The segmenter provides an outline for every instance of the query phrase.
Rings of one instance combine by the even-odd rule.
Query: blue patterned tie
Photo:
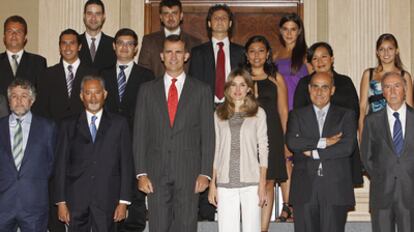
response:
[[[67,70],[68,68],[67,84],[68,96],[71,97],[72,89],[74,78],[73,67],[72,65],[68,65]]]
[[[126,76],[124,70],[129,66],[125,65],[119,65],[120,71],[117,81],[118,81],[118,85],[119,95],[120,101],[122,101],[122,98],[125,92],[126,84]]]
[[[97,118],[94,114],[91,118],[90,130],[93,142],[95,142],[95,140],[97,132],[97,128],[95,122]]]
[[[398,156],[400,156],[403,149],[403,142],[402,127],[401,122],[399,118],[399,114],[398,112],[394,112],[393,115],[395,117],[395,121],[393,129],[393,142],[395,150],[396,151]]]

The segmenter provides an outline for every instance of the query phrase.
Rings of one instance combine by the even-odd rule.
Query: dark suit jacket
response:
[[[350,206],[355,204],[352,181],[351,164],[350,157],[356,144],[356,124],[354,113],[350,110],[336,106],[331,104],[326,117],[322,133],[322,137],[328,137],[343,132],[342,139],[337,143],[325,149],[317,149],[317,144],[320,138],[317,118],[312,105],[291,111],[288,122],[288,128],[286,137],[289,149],[293,151],[294,165],[291,180],[290,203],[303,205],[309,201],[312,193],[314,180],[318,178],[323,182],[324,191],[328,191],[327,200],[328,204],[333,205],[348,205]],[[314,159],[303,154],[304,151],[317,150],[319,151],[320,160]],[[320,161],[322,164],[324,177],[322,178],[316,176]]]
[[[35,214],[39,214],[47,212],[49,203],[48,196],[48,181],[53,169],[55,145],[56,133],[56,128],[53,122],[33,114],[30,130],[22,164],[19,171],[16,168],[14,161],[10,142],[9,117],[0,118],[0,206],[1,212],[14,212],[16,209],[16,200],[19,199],[23,208],[28,212]]]
[[[90,51],[85,34],[86,33],[80,34],[82,46],[79,53],[79,57],[83,63],[100,71],[107,69],[114,65],[116,62],[116,55],[113,48],[113,43],[114,39],[107,35],[102,32],[102,34],[96,53],[95,58],[93,62],[90,54]]]
[[[355,120],[358,121],[359,113],[359,102],[357,92],[353,83],[351,79],[347,76],[339,74],[333,70],[333,75],[336,89],[334,94],[331,98],[331,103],[354,111],[355,113]],[[294,98],[294,109],[300,108],[308,105],[312,104],[309,95],[308,86],[312,77],[315,73],[315,72],[300,79],[296,88]],[[352,167],[353,181],[354,185],[359,186],[363,184],[362,170],[362,166],[358,144],[357,144],[354,152],[352,156]]]
[[[198,79],[209,85],[212,91],[213,97],[215,94],[215,86],[216,72],[215,63],[216,63],[212,44],[211,40],[205,43],[193,48],[191,52],[190,66],[189,71],[189,75]],[[230,61],[231,69],[236,68],[243,61],[244,53],[244,48],[239,45],[234,43],[230,43]]]
[[[161,78],[143,84],[138,94],[137,106],[135,114],[133,148],[134,152],[135,170],[136,174],[147,173],[149,177],[155,185],[155,189],[160,182],[162,175],[172,175],[176,178],[182,180],[186,183],[191,183],[187,186],[193,186],[198,175],[201,174],[211,176],[215,141],[213,114],[213,104],[209,87],[203,83],[193,78],[187,76],[180,96],[174,124],[172,128],[170,126],[167,103],[164,86],[164,80]]]
[[[46,60],[44,57],[24,51],[17,70],[16,77],[17,78],[25,79],[30,81],[37,88],[37,83],[41,78],[46,67]],[[12,71],[8,57],[6,52],[0,54],[0,94],[6,96],[7,96],[7,88],[9,85],[15,78]]]
[[[49,118],[53,119],[58,122],[67,117],[79,114],[83,109],[83,105],[80,99],[80,87],[82,79],[85,75],[95,74],[98,72],[81,62],[76,72],[74,81],[72,85],[72,92],[70,98],[68,95],[65,70],[62,62],[61,62],[47,69],[44,76],[39,83],[37,102],[34,107],[35,112]]]
[[[153,71],[156,77],[162,77],[165,72],[164,66],[161,60],[160,55],[163,49],[163,44],[165,37],[163,28],[161,31],[155,32],[144,36],[143,39],[138,61],[139,64]],[[192,48],[200,44],[201,40],[187,33],[182,31],[181,35],[186,44],[186,47],[190,53]],[[188,70],[188,61],[185,66],[186,73]]]
[[[7,100],[5,96],[1,95],[0,96],[0,118],[8,115],[9,113]]]
[[[398,157],[395,151],[389,126],[386,108],[378,112],[370,114],[365,118],[365,124],[362,137],[361,148],[362,159],[366,169],[370,176],[370,207],[375,209],[392,208],[395,181],[397,178],[401,185],[403,198],[401,200],[405,207],[410,209],[414,208],[414,126],[414,110],[407,105],[406,122],[405,129],[404,146],[402,154]]]
[[[120,200],[131,201],[131,186],[133,169],[131,143],[130,135],[128,125],[125,119],[121,116],[104,111],[101,120],[94,144],[92,140],[86,116],[85,110],[78,116],[72,117],[63,121],[60,129],[56,154],[57,158],[54,182],[55,192],[54,190],[55,202],[59,202],[66,201],[69,209],[73,208],[84,209],[91,205],[98,206],[109,214],[113,213]]]
[[[102,75],[105,81],[106,89],[108,91],[108,95],[105,104],[106,109],[112,112],[120,113],[128,119],[129,124],[132,132],[133,126],[132,128],[133,123],[136,103],[139,87],[143,83],[154,79],[154,74],[148,69],[136,64],[134,64],[127,82],[124,95],[121,103],[120,101],[117,78],[117,74],[116,65],[109,69],[103,71]]]

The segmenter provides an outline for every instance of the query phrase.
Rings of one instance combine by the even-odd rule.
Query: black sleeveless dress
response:
[[[278,111],[277,90],[277,86],[268,78],[262,80],[254,81],[257,85],[258,95],[258,100],[260,105],[264,110],[266,114],[268,133],[269,153],[268,157],[268,161],[267,180],[276,180],[276,182],[281,182],[286,181],[288,177],[285,164],[284,151],[284,138],[283,131]]]

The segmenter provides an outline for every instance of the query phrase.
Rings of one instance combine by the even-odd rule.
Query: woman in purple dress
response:
[[[275,61],[279,72],[283,77],[287,86],[288,98],[288,105],[289,111],[293,109],[293,100],[296,87],[300,79],[308,74],[308,67],[306,63],[306,53],[307,47],[305,39],[305,34],[302,20],[296,13],[290,13],[281,18],[279,25],[280,30],[279,39],[283,47],[275,56]],[[292,208],[289,204],[289,198],[290,180],[292,169],[292,154],[286,147],[285,152],[286,168],[289,179],[285,182],[281,183],[281,187],[283,202],[283,206],[281,214],[277,219],[278,222],[292,221]]]

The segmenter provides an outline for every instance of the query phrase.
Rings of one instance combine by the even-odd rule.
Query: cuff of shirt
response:
[[[318,142],[317,147],[319,149],[325,149],[326,147],[326,138],[320,138]]]
[[[122,204],[131,205],[131,202],[123,200],[120,200],[119,203]]]
[[[211,181],[211,177],[207,175],[200,174],[200,176],[206,176],[204,177],[208,178],[209,181]]]
[[[62,204],[66,204],[66,202],[65,201],[61,201],[63,202],[58,202],[54,204],[56,205]]]
[[[146,176],[148,174],[146,173],[143,173],[136,175],[136,179],[139,179],[140,176]]]
[[[311,152],[313,160],[314,159],[320,159],[319,155],[318,150],[312,150]]]

